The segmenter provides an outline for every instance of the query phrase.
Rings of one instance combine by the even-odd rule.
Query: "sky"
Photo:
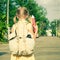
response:
[[[60,17],[60,0],[35,0],[38,4],[39,5],[40,5],[46,8],[47,12],[47,18],[50,20],[48,21],[53,21],[55,19],[59,19]]]

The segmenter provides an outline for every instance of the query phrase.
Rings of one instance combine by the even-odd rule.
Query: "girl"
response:
[[[20,34],[19,32],[21,30],[21,33],[21,37],[22,35],[22,25],[21,27],[18,26],[17,25],[17,23],[20,23],[23,25],[25,23],[26,21],[27,23],[26,18],[28,18],[29,14],[28,10],[24,7],[20,7],[17,9],[16,16],[15,15],[14,20],[15,24],[13,26],[11,30],[11,32],[15,32],[13,31],[16,29],[16,25],[18,28],[19,29],[21,29],[19,30],[18,31],[17,33]],[[11,60],[35,60],[34,55],[35,54],[33,54],[29,56],[16,56],[12,54],[11,55]],[[33,30],[31,23],[28,23],[28,27],[27,25],[29,32],[34,36],[32,37],[35,41],[35,37],[36,38],[34,33]],[[18,17],[18,21],[16,24],[16,17],[17,19]],[[21,22],[22,22],[24,23],[22,24]]]

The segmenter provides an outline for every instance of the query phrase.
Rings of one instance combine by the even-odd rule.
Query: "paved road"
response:
[[[41,38],[37,38],[36,43],[35,52],[35,56],[36,60],[60,60],[60,38],[54,37],[39,37]],[[9,51],[8,44],[0,44],[0,60],[10,60],[10,55]]]

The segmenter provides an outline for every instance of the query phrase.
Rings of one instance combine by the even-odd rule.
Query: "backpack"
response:
[[[34,39],[32,38],[32,34],[29,32],[27,28],[28,28],[27,25],[30,24],[26,21],[20,21],[14,25],[14,27],[17,29],[13,30],[15,31],[10,34],[9,35],[9,44],[10,50],[13,55],[29,55],[33,54],[35,43]]]

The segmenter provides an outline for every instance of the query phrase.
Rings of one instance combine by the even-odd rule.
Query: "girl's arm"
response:
[[[11,32],[15,32],[16,27],[15,23],[12,27],[10,32],[13,33]]]
[[[32,37],[35,41],[36,37],[34,31],[33,33],[33,28],[31,23],[29,23],[28,28],[29,32],[31,33],[33,37]]]
[[[35,36],[37,36],[38,31],[38,27],[37,24],[35,28],[36,28]]]

